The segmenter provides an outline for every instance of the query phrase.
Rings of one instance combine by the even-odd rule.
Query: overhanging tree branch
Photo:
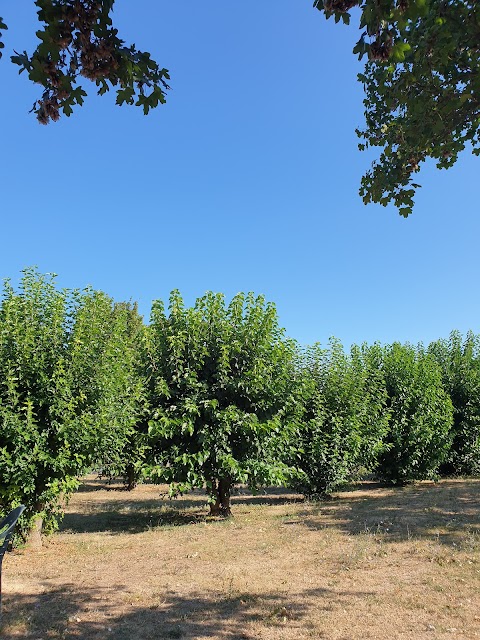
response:
[[[169,77],[168,71],[157,64],[148,53],[137,50],[134,44],[127,47],[113,26],[110,16],[115,0],[36,0],[35,4],[39,7],[38,16],[44,27],[36,33],[41,43],[32,54],[16,52],[11,61],[20,66],[20,73],[26,71],[30,80],[41,85],[44,89],[41,98],[35,101],[32,110],[41,124],[48,124],[49,120],[58,121],[61,111],[67,116],[71,115],[74,105],[82,105],[87,92],[79,82],[82,77],[93,82],[98,86],[97,94],[102,95],[114,87],[117,94],[116,103],[141,106],[145,114],[152,108],[165,103]]]

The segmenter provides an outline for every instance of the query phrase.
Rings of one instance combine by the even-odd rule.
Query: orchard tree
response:
[[[385,350],[384,368],[389,407],[391,415],[386,441],[387,449],[381,454],[377,471],[379,476],[395,484],[404,484],[413,480],[436,479],[440,466],[447,458],[452,440],[451,432],[453,411],[451,400],[443,388],[440,368],[433,357],[420,347],[416,349],[410,345],[395,343]]]
[[[138,312],[138,305],[124,302],[114,304],[114,316],[121,318],[121,335],[124,342],[123,348],[127,353],[127,366],[122,362],[122,370],[123,376],[127,375],[125,388],[118,399],[123,403],[123,399],[127,400],[128,406],[122,409],[126,409],[130,427],[127,432],[127,438],[121,448],[116,447],[116,458],[109,454],[107,463],[103,471],[112,476],[123,476],[126,489],[133,490],[141,478],[148,456],[149,449],[148,426],[146,419],[148,415],[148,403],[146,387],[146,369],[147,363],[146,340],[146,328],[142,317]]]
[[[98,466],[108,475],[133,475],[130,466],[135,467],[141,458],[142,446],[138,440],[136,428],[145,408],[145,389],[143,373],[139,361],[139,337],[142,321],[136,306],[129,303],[116,303],[105,293],[87,289],[84,293],[76,315],[70,338],[69,360],[72,389],[77,401],[77,410],[82,419],[82,430],[78,437],[83,439],[82,449],[89,463]]]
[[[362,179],[360,193],[365,203],[376,202],[385,205],[392,201],[405,218],[412,212],[414,192],[419,187],[414,176],[424,161],[431,157],[440,169],[451,167],[456,161],[459,153],[467,147],[478,155],[480,150],[480,5],[477,0],[316,0],[314,5],[328,17],[349,24],[352,8],[363,32],[353,52],[366,59],[365,71],[358,76],[366,92],[365,105],[366,128],[357,132],[361,140],[360,148],[381,147],[380,157]]]
[[[442,472],[446,474],[467,475],[480,475],[480,360],[479,337],[469,332],[464,339],[459,331],[453,331],[448,340],[439,340],[429,345],[429,352],[433,354],[441,369],[444,387],[452,401],[454,411],[452,432],[453,436],[452,446],[447,459],[442,466]]]
[[[127,315],[122,308],[115,308],[112,300],[100,292],[58,291],[53,276],[42,276],[32,269],[26,269],[17,292],[8,281],[5,286],[0,307],[0,512],[4,513],[21,503],[25,504],[24,532],[32,531],[31,541],[39,544],[42,530],[50,531],[56,528],[65,502],[78,485],[78,478],[92,466],[107,459],[120,457],[137,417],[138,407],[142,397],[142,386],[132,366],[134,356],[125,332]]]
[[[210,500],[210,510],[213,515],[230,515],[230,497],[234,483],[245,483],[253,490],[262,485],[283,483],[291,471],[282,460],[288,447],[296,410],[295,385],[296,344],[286,338],[278,323],[275,307],[261,296],[237,294],[227,307],[223,295],[210,293],[197,300],[194,308],[186,308],[179,293],[175,291],[171,294],[168,314],[160,300],[154,303],[149,328],[149,400],[152,413],[149,425],[152,453],[149,475],[172,484],[172,493],[184,492],[196,487],[206,487]]]
[[[85,79],[92,81],[98,87],[97,92],[101,96],[112,88],[116,90],[118,105],[128,104],[142,107],[146,115],[153,108],[164,103],[169,79],[168,71],[157,64],[148,53],[137,50],[135,45],[127,46],[119,36],[110,16],[115,0],[34,0],[42,27],[37,33],[40,42],[33,54],[16,52],[11,61],[20,66],[20,73],[25,71],[32,82],[40,84],[43,88],[42,96],[34,103],[33,108],[39,122],[43,124],[58,120],[62,111],[67,117],[72,114],[74,105],[82,105],[87,92],[78,81]],[[8,27],[0,17],[0,30]],[[5,45],[0,40],[0,49]]]
[[[60,497],[69,495],[77,486],[76,477],[86,469],[87,463],[82,444],[82,426],[77,410],[77,401],[72,392],[69,376],[69,337],[78,304],[78,297],[65,291],[57,291],[53,277],[40,276],[32,270],[26,270],[17,293],[8,281],[5,285],[0,310],[0,510],[4,513],[21,503],[27,506],[23,519],[26,530],[33,526],[39,534],[44,524],[46,529],[54,529],[60,509]]]
[[[351,479],[360,468],[372,470],[383,448],[383,439],[386,433],[389,417],[384,377],[379,363],[382,358],[382,349],[377,345],[371,346],[353,347],[350,356],[345,353],[340,342],[332,337],[326,350],[317,344],[307,350],[304,359],[304,413],[297,437],[298,452],[296,456],[296,464],[301,473],[293,482],[294,487],[310,497],[328,494]]]

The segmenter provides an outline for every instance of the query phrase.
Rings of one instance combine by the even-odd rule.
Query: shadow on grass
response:
[[[120,585],[106,589],[80,590],[73,585],[66,584],[60,589],[53,589],[39,596],[12,594],[5,598],[1,631],[3,640],[17,640],[21,637],[27,640],[46,638],[53,640],[156,640],[164,639],[210,637],[246,640],[257,637],[259,627],[278,627],[279,634],[285,625],[304,631],[308,624],[309,611],[328,611],[339,604],[353,608],[358,600],[373,594],[364,592],[336,592],[322,588],[312,589],[296,594],[263,594],[239,593],[223,595],[219,594],[191,594],[185,595],[169,592],[160,595],[145,608],[130,602],[125,587]]]
[[[137,503],[135,507],[123,514],[120,506],[116,504],[112,509],[103,510],[99,509],[87,514],[77,513],[72,513],[65,515],[59,530],[74,533],[96,533],[100,532],[123,533],[140,533],[158,527],[182,526],[204,522],[208,519],[207,511],[200,512],[181,509],[157,507],[157,509],[149,508],[145,509],[142,503]]]
[[[383,541],[396,541],[414,538],[433,538],[438,542],[451,545],[460,544],[468,545],[468,541],[477,548],[480,548],[480,478],[467,480],[443,480],[438,483],[423,483],[401,487],[387,487],[374,483],[364,483],[359,485],[356,492],[348,494],[338,493],[332,501],[311,503],[310,509],[298,515],[303,525],[311,529],[321,529],[331,525],[352,535],[368,533],[383,536]]]
[[[349,490],[336,494],[333,499],[309,504],[308,508],[299,511],[296,515],[302,525],[312,529],[320,529],[331,526],[353,535],[369,533],[383,536],[383,540],[392,542],[413,538],[433,538],[444,544],[464,544],[467,537],[480,547],[480,479],[458,480],[442,480],[438,483],[423,483],[401,487],[392,487],[373,482],[359,483],[354,490]],[[171,500],[161,499],[159,486],[159,499],[146,498],[141,492],[126,493],[124,498],[118,501],[118,493],[114,499],[88,505],[88,511],[66,514],[60,530],[78,533],[98,532],[125,533],[139,533],[153,528],[191,525],[203,522],[223,521],[209,516],[205,493],[193,491],[191,499]],[[269,488],[266,492],[254,495],[241,487],[237,494],[232,497],[232,508],[234,516],[236,508],[260,505],[267,506],[304,503],[303,498],[282,488]]]
[[[271,486],[260,489],[257,493],[253,493],[244,486],[237,486],[234,490],[232,496],[241,502],[245,501],[256,504],[275,504],[283,500],[303,501],[302,496],[291,491],[285,487]],[[110,480],[102,477],[90,477],[84,479],[77,490],[77,493],[82,494],[94,493],[99,491],[114,492],[118,495],[122,493],[125,495],[125,501],[130,502],[128,496],[136,496],[136,490],[128,491],[124,483],[117,479]],[[161,490],[167,486],[163,484],[147,484],[140,483],[135,489],[140,489],[143,487],[157,487],[159,496],[165,496],[166,492]],[[189,495],[195,496],[201,498],[206,496],[206,492],[202,489],[193,489]]]
[[[142,493],[134,491],[122,494],[116,493],[109,501],[108,494],[102,502],[83,502],[87,507],[87,512],[71,512],[66,514],[60,526],[61,531],[76,533],[110,532],[115,533],[140,533],[153,528],[189,525],[201,522],[221,522],[225,520],[210,517],[206,493],[200,490],[193,491],[190,499],[184,497],[177,501],[173,499],[166,499],[159,484],[157,499],[150,497],[142,497]],[[300,495],[288,493],[284,488],[274,487],[255,495],[242,488],[232,497],[232,510],[239,506],[268,506],[304,502]],[[79,492],[84,493],[111,489],[102,479],[90,479],[79,487]]]
[[[253,494],[249,491],[240,488],[232,497],[232,509],[237,505],[254,505],[271,506],[287,504],[304,503],[306,499],[301,495],[293,492],[283,487],[268,487],[263,491]]]

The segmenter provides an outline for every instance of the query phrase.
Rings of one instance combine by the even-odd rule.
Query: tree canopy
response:
[[[20,66],[20,73],[26,71],[30,80],[41,85],[43,89],[42,97],[35,102],[32,110],[41,124],[59,120],[61,110],[67,117],[72,114],[74,105],[82,105],[86,92],[79,81],[84,78],[94,82],[98,88],[98,95],[104,95],[112,86],[116,89],[118,105],[127,104],[141,106],[146,114],[153,108],[164,102],[169,76],[168,71],[157,64],[148,53],[136,49],[135,45],[127,46],[120,38],[110,16],[115,0],[35,0],[35,5],[39,8],[38,16],[43,28],[35,33],[41,42],[32,54],[16,52],[11,61]],[[0,17],[0,30],[8,27]],[[4,46],[0,40],[0,49]]]
[[[365,90],[365,127],[356,131],[361,141],[358,148],[380,147],[380,154],[361,180],[360,193],[365,203],[394,204],[405,218],[412,212],[414,195],[419,186],[414,177],[426,159],[433,159],[439,168],[450,168],[466,147],[480,155],[480,7],[476,0],[314,0],[314,7],[330,18],[349,24],[352,16],[358,17],[362,34],[354,49],[359,58],[366,60],[365,69],[358,77]],[[74,105],[82,105],[86,92],[80,81],[86,79],[94,82],[100,95],[115,87],[118,105],[127,104],[143,107],[144,113],[166,101],[169,73],[155,62],[148,53],[126,45],[113,25],[111,15],[115,0],[34,0],[42,27],[37,33],[40,43],[32,54],[15,52],[12,61],[28,74],[29,79],[43,87],[42,95],[34,104],[32,110],[41,124],[59,120],[60,114],[71,115]],[[0,34],[7,26],[0,17]]]
[[[23,519],[26,530],[35,523],[34,530],[40,533],[43,525],[47,531],[55,529],[64,503],[78,485],[77,478],[94,465],[116,464],[130,441],[142,401],[142,381],[136,373],[134,344],[128,326],[133,310],[126,303],[114,304],[112,299],[100,292],[57,290],[54,276],[42,276],[33,269],[26,269],[17,292],[7,280],[0,301],[0,514],[20,504],[27,506]]]
[[[393,202],[405,218],[412,212],[414,192],[419,186],[414,179],[422,162],[432,157],[440,168],[450,168],[468,145],[476,155],[480,153],[480,6],[476,0],[316,0],[315,5],[328,18],[334,16],[336,21],[350,22],[350,10],[355,7],[360,8],[360,28],[364,29],[353,52],[366,59],[365,71],[357,76],[365,89],[365,128],[356,132],[362,141],[359,145],[361,150],[371,147],[381,147],[380,156],[362,178],[360,192],[365,203],[374,202],[384,205]]]
[[[279,326],[275,307],[261,296],[237,294],[227,307],[221,294],[208,293],[196,301],[194,308],[186,308],[178,291],[171,293],[168,315],[161,300],[154,302],[149,330],[149,360],[148,371],[150,407],[149,434],[152,445],[151,465],[148,475],[170,483],[174,494],[205,486],[209,494],[212,514],[230,515],[230,492],[235,483],[244,483],[254,490],[265,484],[282,484],[291,470],[282,462],[290,448],[289,437],[293,428],[296,409],[295,384],[296,345],[287,339]]]

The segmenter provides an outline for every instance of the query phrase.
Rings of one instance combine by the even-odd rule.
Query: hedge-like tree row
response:
[[[55,530],[64,505],[86,471],[100,467],[112,475],[122,475],[129,489],[141,478],[170,484],[172,496],[200,486],[207,489],[212,514],[229,515],[231,489],[240,482],[254,490],[263,485],[287,485],[311,497],[325,494],[367,471],[394,484],[437,477],[441,474],[473,475],[480,473],[480,357],[478,337],[453,332],[448,340],[440,340],[426,347],[399,344],[354,346],[348,354],[335,338],[323,349],[319,344],[303,350],[280,329],[275,307],[261,296],[238,294],[228,305],[221,294],[208,293],[188,308],[177,291],[172,292],[167,310],[161,301],[154,302],[149,323],[145,325],[134,304],[116,302],[102,292],[57,290],[54,278],[27,269],[17,290],[7,281],[0,304],[0,514],[21,503],[26,504],[25,531]]]

